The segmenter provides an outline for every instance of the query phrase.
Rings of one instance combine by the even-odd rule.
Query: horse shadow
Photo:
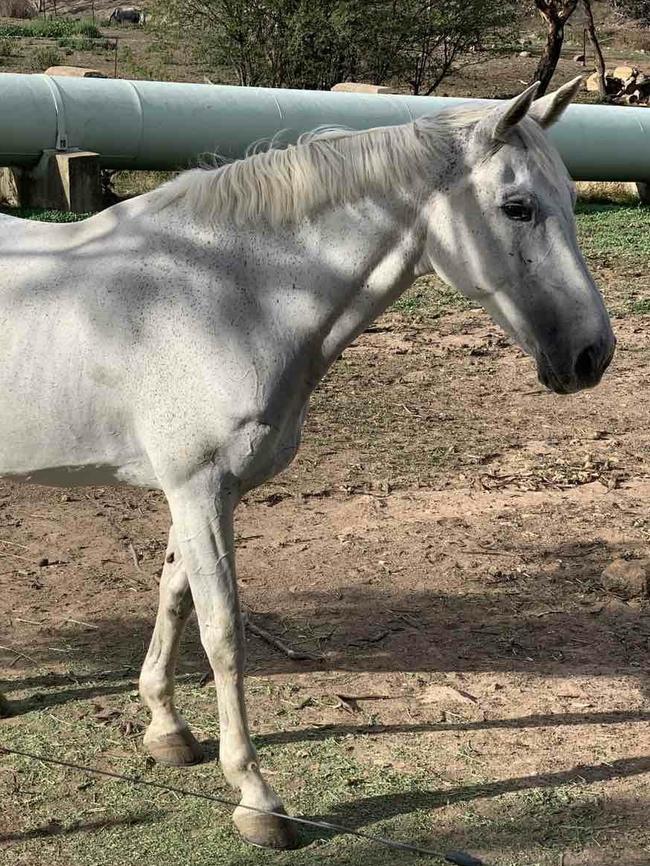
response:
[[[519,600],[523,603],[515,614],[495,607],[495,598],[487,592],[453,596],[432,588],[415,592],[364,584],[349,586],[342,599],[332,600],[331,593],[308,587],[284,597],[285,590],[278,589],[262,614],[253,614],[254,621],[287,642],[324,627],[334,625],[320,645],[321,656],[306,660],[292,660],[253,633],[248,633],[248,672],[257,676],[337,670],[347,672],[461,673],[495,671],[564,676],[618,676],[624,668],[634,675],[643,694],[650,695],[650,676],[645,670],[647,661],[648,613],[623,603],[594,612],[590,608],[550,609],[541,617],[535,612],[537,576],[532,572]],[[24,692],[13,704],[14,714],[136,689],[139,661],[133,649],[145,645],[153,623],[138,617],[95,620],[92,645],[102,649],[96,665],[88,663],[88,632],[81,626],[50,627],[40,644],[29,648],[41,671],[30,674],[27,666],[0,689]],[[208,668],[195,623],[190,623],[184,640],[179,681],[194,685],[206,678]],[[588,563],[571,560],[569,567],[543,577],[553,582],[583,579],[586,570],[595,573],[620,553],[617,546],[601,544],[587,550]],[[75,650],[80,671],[72,658],[68,672],[41,670],[61,659],[47,649],[62,637]],[[372,611],[372,629],[368,628],[368,611]],[[535,551],[528,548],[526,555],[530,562]],[[113,669],[104,669],[107,657]]]

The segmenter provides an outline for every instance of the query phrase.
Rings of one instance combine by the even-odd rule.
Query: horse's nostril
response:
[[[615,351],[616,341],[614,338],[610,350],[605,360],[602,371],[604,373],[610,365],[613,359]]]
[[[595,371],[595,363],[596,351],[594,346],[588,346],[580,352],[576,359],[574,370],[575,376],[579,382],[589,381],[592,378]]]

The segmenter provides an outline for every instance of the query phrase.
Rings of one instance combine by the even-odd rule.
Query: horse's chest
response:
[[[307,403],[299,411],[288,413],[280,419],[263,419],[246,423],[239,431],[228,450],[228,460],[230,471],[240,479],[245,489],[250,489],[262,483],[282,471],[291,463],[299,448],[302,429],[307,408]]]

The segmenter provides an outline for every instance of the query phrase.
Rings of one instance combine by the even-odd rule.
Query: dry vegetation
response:
[[[114,37],[118,37],[118,76],[126,78],[150,78],[179,81],[203,81],[206,77],[215,83],[230,83],[233,78],[224,70],[193,61],[191,46],[173,46],[164,28],[155,27],[155,7],[149,9],[154,23],[145,27],[132,26],[107,26],[108,17],[115,3],[102,1],[92,5],[86,0],[73,0],[56,4],[60,17],[90,20],[93,15],[104,39],[110,41],[110,47],[100,40],[95,46],[87,45],[59,46],[56,40],[45,40],[44,44],[58,51],[60,63],[96,67],[112,77],[114,69]],[[535,14],[523,20],[520,42],[497,57],[487,57],[482,53],[462,57],[453,75],[442,83],[438,91],[440,95],[506,96],[517,91],[532,76],[543,42],[543,29]],[[643,69],[650,66],[650,32],[623,24],[609,10],[608,4],[600,2],[594,5],[608,68],[626,63]],[[43,71],[33,54],[43,40],[13,39],[10,45],[0,45],[0,61],[3,71]],[[560,83],[574,76],[577,68],[571,57],[582,48],[584,23],[582,13],[576,12],[567,28],[563,56],[554,81]],[[531,57],[519,57],[520,50],[530,51]],[[588,49],[587,72],[592,68]],[[6,0],[18,4],[22,0]]]

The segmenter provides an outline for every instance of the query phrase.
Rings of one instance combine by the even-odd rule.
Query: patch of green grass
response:
[[[60,48],[90,52],[97,50],[105,50],[111,47],[110,41],[106,39],[98,39],[83,35],[77,35],[71,36],[67,35],[57,39],[57,44]]]
[[[579,237],[582,249],[604,293],[608,307],[613,315],[621,316],[650,314],[650,284],[647,263],[650,252],[650,207],[641,205],[589,204],[584,203],[579,205],[576,212]]]
[[[90,217],[92,214],[88,213],[80,214],[41,208],[28,208],[24,207],[18,208],[0,207],[0,213],[24,219],[48,222],[56,222],[61,223],[76,222]]]
[[[419,279],[393,304],[392,309],[406,316],[417,318],[437,318],[448,313],[471,309],[474,305],[465,298],[461,294],[444,283],[433,274]]]
[[[412,314],[417,312],[426,304],[427,300],[426,292],[423,287],[418,286],[417,289],[408,291],[397,300],[393,305],[393,309],[405,314]]]
[[[78,20],[58,18],[44,20],[39,18],[28,22],[19,23],[7,22],[0,24],[0,38],[9,37],[54,38],[75,35],[80,35],[93,38],[101,38],[101,33],[95,23],[89,20]]]
[[[650,314],[650,298],[643,298],[631,301],[628,306],[626,312],[633,314],[643,314],[645,315]]]
[[[650,207],[637,205],[595,204],[584,203],[577,205],[576,216],[582,250],[587,256],[609,254],[631,259],[646,259],[650,252]]]
[[[298,716],[277,715],[282,704],[296,697],[291,688],[255,676],[248,681],[252,709],[263,719],[264,732],[255,737],[262,765],[291,812],[317,820],[329,820],[358,829],[439,850],[459,849],[497,855],[500,866],[555,866],[561,853],[594,844],[614,844],[617,831],[602,831],[604,804],[592,785],[578,779],[563,784],[522,787],[518,780],[497,782],[477,772],[477,752],[468,736],[458,741],[458,750],[471,764],[467,772],[447,770],[442,777],[430,734],[342,734],[315,726],[310,733]],[[14,756],[5,756],[0,781],[4,817],[14,836],[7,861],[32,866],[46,862],[52,866],[132,866],[153,866],[163,860],[169,866],[213,866],[214,862],[237,866],[307,866],[322,862],[343,866],[393,866],[411,859],[357,838],[321,831],[301,830],[302,848],[292,852],[263,851],[246,846],[231,827],[230,808],[194,798],[96,777]],[[38,685],[38,701],[33,696],[24,713],[3,726],[2,741],[9,746],[233,800],[234,795],[223,778],[215,756],[218,731],[214,691],[196,686],[198,676],[185,677],[178,691],[179,706],[209,746],[209,761],[188,771],[152,765],[137,745],[147,718],[130,679],[117,675],[96,680],[78,672],[65,685]],[[392,759],[406,759],[408,769],[397,770],[377,758],[377,746]],[[115,718],[97,716],[95,704],[115,712]],[[12,691],[10,698],[29,697],[30,693]],[[123,722],[128,719],[133,727],[126,731]]]
[[[18,782],[12,793],[2,783],[11,781],[11,773],[0,776],[0,795],[14,818],[9,819],[21,837],[11,846],[17,862],[30,865],[45,862],[58,866],[74,862],[78,866],[122,866],[133,863],[154,864],[163,859],[170,866],[210,866],[219,861],[234,866],[264,866],[268,864],[312,866],[316,851],[340,857],[335,863],[364,864],[369,843],[326,833],[304,833],[302,850],[289,853],[256,850],[244,844],[231,827],[230,808],[193,798],[164,793],[122,782],[97,778],[12,756]],[[390,770],[362,766],[346,749],[340,736],[280,745],[261,735],[256,744],[274,785],[286,795],[291,810],[318,819],[344,820],[353,826],[409,838],[391,819],[395,816],[393,798],[403,792],[416,792],[424,783],[423,778],[405,777]],[[234,799],[214,759],[188,772],[153,766],[117,728],[95,722],[89,703],[71,701],[52,710],[32,710],[3,731],[3,743],[23,750],[55,756],[193,790]],[[217,736],[214,696],[208,690],[184,685],[179,698],[198,728],[213,741]],[[109,701],[132,718],[133,693]],[[373,847],[373,863],[394,864],[393,854]],[[145,721],[144,713],[136,708],[135,719]],[[285,718],[277,720],[280,727],[288,724]],[[53,821],[56,830],[46,832]]]

